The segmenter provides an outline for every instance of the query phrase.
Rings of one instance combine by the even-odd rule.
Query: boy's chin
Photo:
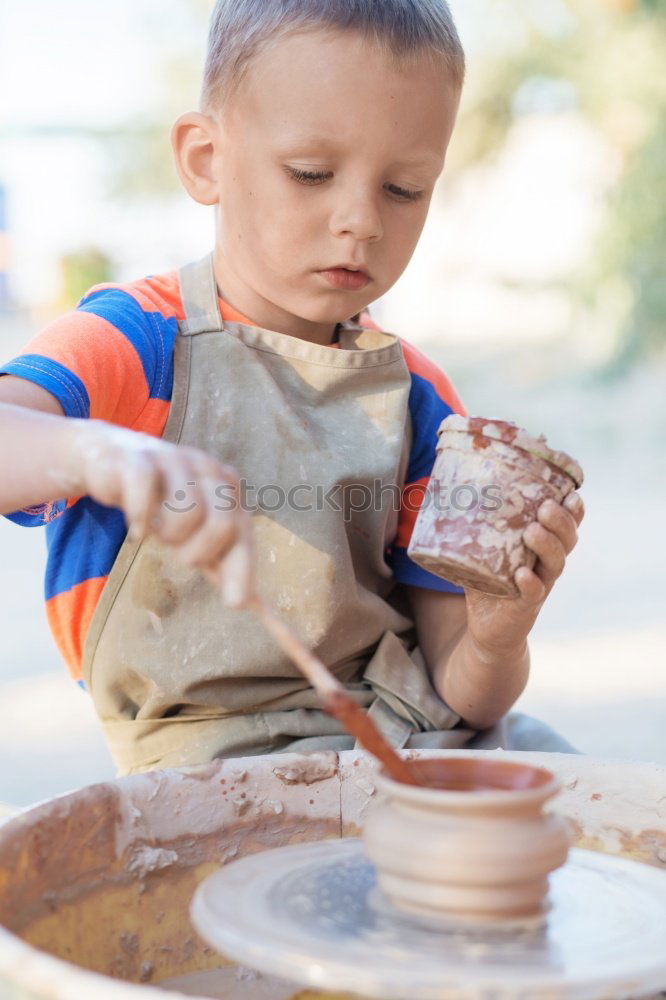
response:
[[[302,304],[295,314],[304,320],[314,323],[334,325],[347,321],[367,308],[367,304],[361,303],[355,304],[350,296],[346,303],[341,301],[335,305],[319,303]]]

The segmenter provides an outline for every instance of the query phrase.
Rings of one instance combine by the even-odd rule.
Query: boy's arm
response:
[[[228,604],[240,605],[250,584],[249,559],[235,561],[244,567],[243,578],[234,592],[220,561],[235,550],[251,551],[251,532],[249,516],[239,504],[227,511],[216,501],[216,489],[221,486],[237,492],[238,482],[236,471],[197,449],[174,445],[159,438],[112,425],[104,421],[64,417],[59,402],[48,391],[20,377],[0,376],[0,467],[0,513],[5,514],[62,499],[88,495],[100,503],[122,509],[130,531],[139,538],[149,533],[174,546],[181,561],[217,576],[224,589]],[[180,511],[164,503],[186,484],[194,484],[189,494],[190,510]]]
[[[436,365],[406,341],[401,341],[405,359],[412,378],[409,405],[413,436],[405,482],[410,491],[409,500],[401,509],[397,533],[390,557],[395,580],[409,589],[419,641],[436,689],[446,704],[474,729],[489,728],[510,709],[526,686],[530,665],[527,637],[541,608],[577,540],[577,528],[584,514],[584,505],[577,491],[570,494],[562,505],[547,500],[538,511],[538,520],[528,526],[522,540],[538,557],[532,570],[522,566],[514,577],[520,596],[515,598],[496,598],[471,589],[463,590],[415,565],[408,556],[408,548],[417,514],[413,489],[425,489],[435,464],[439,425],[452,412],[468,415],[450,380]]]
[[[435,688],[446,704],[474,729],[484,729],[490,727],[510,709],[525,688],[528,679],[530,662],[527,641],[522,642],[514,650],[507,648],[491,653],[479,648],[467,628],[466,596],[412,586],[407,586],[421,648]]]
[[[76,421],[64,421],[61,405],[53,395],[41,387],[24,379],[8,375],[0,378],[0,465],[4,471],[0,484],[0,513],[5,514],[20,509],[59,499],[70,492],[63,477],[58,475],[59,462],[53,458],[66,449]]]
[[[48,391],[38,384],[30,382],[23,378],[11,375],[0,376],[0,402],[18,405],[59,416],[63,416],[63,409],[59,401]]]
[[[446,703],[475,729],[490,727],[513,705],[527,683],[530,663],[527,638],[545,601],[565,567],[567,558],[577,543],[579,526],[586,512],[583,501],[578,491],[572,491],[561,505],[550,499],[543,502],[537,512],[537,519],[529,524],[523,534],[523,542],[537,557],[532,569],[522,565],[513,576],[519,592],[517,597],[495,597],[470,588],[465,589],[464,597],[437,592],[425,594],[422,588],[410,588],[419,639],[432,674],[434,686]]]

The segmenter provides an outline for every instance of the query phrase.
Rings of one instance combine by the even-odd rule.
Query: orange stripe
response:
[[[166,319],[184,320],[184,313],[180,291],[180,286],[177,271],[172,271],[161,275],[134,281],[124,286],[125,291],[133,296],[146,312],[158,312]]]
[[[74,680],[80,680],[82,676],[82,660],[85,638],[96,606],[108,576],[85,580],[71,589],[46,601],[47,620],[57,646]]]
[[[132,427],[133,430],[149,434],[158,437],[162,436],[168,418],[171,402],[159,399],[150,398],[141,413]]]
[[[399,520],[398,530],[393,544],[399,547],[407,548],[410,542],[415,522],[419,511],[422,505],[428,482],[430,477],[428,476],[406,485],[403,490]]]
[[[22,352],[42,355],[58,362],[81,379],[89,395],[92,418],[109,420],[130,427],[148,399],[149,391],[140,357],[128,339],[109,322],[93,314],[75,311],[58,318],[31,339]]]
[[[144,310],[151,312],[158,311],[165,319],[174,318],[180,321],[185,319],[177,271],[173,271],[143,279],[127,283],[103,283],[92,287],[85,295],[90,295],[107,289],[120,290],[131,295]],[[257,326],[250,319],[218,295],[218,301],[222,318],[226,321],[239,323],[250,326]],[[364,312],[360,317],[361,325],[375,329],[380,329],[373,321],[368,312]]]
[[[163,274],[126,283],[101,283],[90,288],[86,293],[86,297],[104,290],[119,290],[131,295],[144,311],[160,313],[164,318],[182,320],[184,316],[177,271],[171,271]]]
[[[257,326],[255,324],[232,306],[218,296],[218,302],[223,320],[230,322],[251,326]]]
[[[400,338],[406,363],[410,371],[424,378],[432,384],[441,399],[449,405],[454,412],[467,417],[468,413],[448,376],[433,362],[412,345]]]

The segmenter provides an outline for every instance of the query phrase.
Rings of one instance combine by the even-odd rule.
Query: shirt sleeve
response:
[[[453,412],[466,416],[467,412],[448,376],[416,348],[402,340],[403,352],[411,378],[409,405],[412,428],[412,440],[396,536],[387,553],[387,560],[393,571],[394,578],[399,582],[440,591],[464,594],[464,589],[420,567],[406,554],[414,526],[436,458],[437,432],[442,420]]]
[[[160,406],[167,408],[172,386],[172,349],[177,327],[176,321],[145,309],[144,304],[123,288],[116,286],[98,286],[86,294],[75,309],[52,322],[30,340],[21,354],[0,367],[0,375],[16,375],[47,389],[59,402],[66,417],[99,419],[149,433],[160,432],[151,425],[160,422]],[[5,515],[11,520],[24,526],[37,526],[53,520],[74,501],[61,500]]]

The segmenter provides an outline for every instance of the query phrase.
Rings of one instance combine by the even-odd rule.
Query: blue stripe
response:
[[[442,420],[454,412],[450,406],[439,397],[432,383],[418,374],[411,373],[411,386],[409,398],[409,407],[414,434],[406,477],[406,485],[431,475],[436,456],[437,432]]]
[[[88,419],[90,412],[90,400],[85,385],[77,375],[53,359],[37,354],[24,354],[0,368],[0,375],[8,374],[21,377],[41,386],[57,398],[63,409],[65,416]]]
[[[24,511],[19,511],[2,515],[10,521],[24,527],[40,527],[44,525],[44,522],[40,514],[29,514]]]
[[[41,527],[59,517],[66,508],[67,501],[63,499],[51,504],[45,503],[4,515],[9,520],[23,527]],[[48,510],[48,516],[45,515]]]
[[[393,571],[394,579],[399,582],[438,591],[464,594],[464,589],[438,576],[427,571],[415,563],[408,555],[406,549],[398,546],[393,546],[386,558]]]
[[[103,577],[109,574],[127,531],[125,519],[121,510],[104,506],[88,497],[83,497],[46,527],[48,555],[45,579],[45,600],[49,599],[91,578]]]
[[[149,390],[150,397],[170,401],[172,393],[173,377],[173,349],[178,330],[177,319],[166,318],[156,311],[146,312],[131,295],[120,289],[102,289],[83,298],[76,309],[95,315],[109,322],[128,339],[139,356]]]

